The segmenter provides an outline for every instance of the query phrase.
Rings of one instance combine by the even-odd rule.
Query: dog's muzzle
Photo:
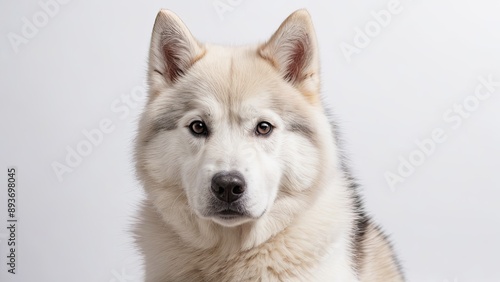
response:
[[[244,196],[246,192],[246,183],[242,174],[237,171],[223,171],[214,175],[211,182],[211,190],[213,197],[210,205],[212,209],[211,215],[224,220],[233,220],[239,218],[243,218],[250,217],[245,207],[245,201]]]

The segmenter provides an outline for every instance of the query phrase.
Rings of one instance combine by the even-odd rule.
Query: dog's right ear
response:
[[[266,43],[259,47],[258,52],[260,56],[268,61],[282,76],[287,81],[291,83],[300,90],[311,101],[318,101],[318,93],[320,92],[319,73],[319,52],[316,40],[316,36],[310,15],[306,10],[302,9],[291,14],[280,26],[270,39]]]
[[[152,34],[149,58],[149,77],[150,83],[164,82],[167,86],[174,83],[187,72],[190,67],[199,59],[203,56],[204,52],[203,46],[197,42],[180,18],[172,12],[168,10],[160,10],[156,18]]]

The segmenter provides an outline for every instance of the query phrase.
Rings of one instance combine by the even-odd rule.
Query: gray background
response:
[[[348,59],[342,52],[342,44],[354,45],[356,28],[364,29],[375,18],[370,12],[385,9],[390,1],[256,1],[234,0],[206,1],[89,1],[73,0],[59,6],[59,10],[44,20],[39,1],[14,1],[0,0],[0,88],[1,92],[0,113],[0,180],[0,226],[6,226],[6,167],[14,164],[18,169],[18,262],[16,275],[7,274],[7,229],[0,227],[0,281],[138,281],[141,277],[140,259],[131,246],[131,238],[127,231],[142,193],[134,177],[131,151],[138,114],[146,99],[143,89],[151,28],[159,7],[169,8],[180,16],[199,40],[225,44],[247,44],[266,40],[289,13],[304,6],[311,12],[318,35],[322,62],[323,93],[338,117],[354,171],[361,184],[367,209],[391,236],[410,281],[500,281],[498,269],[500,248],[499,201],[500,135],[500,86],[494,87],[490,97],[479,102],[460,125],[443,119],[443,114],[472,96],[482,77],[492,76],[493,80],[500,81],[500,1],[464,1],[400,0],[400,13],[393,14],[390,23],[370,38],[370,44]],[[402,157],[407,159],[418,150],[415,140],[429,139],[436,128],[442,128],[446,137],[404,181],[391,188],[384,176],[388,171],[396,173]],[[68,152],[87,139],[82,131],[93,131],[105,119],[112,123],[114,130],[103,137],[80,162],[59,180],[52,166],[56,162],[64,164]],[[41,26],[17,47],[10,40],[14,33],[22,37],[23,17],[32,23],[34,15]],[[225,4],[232,8],[221,14],[214,7]]]

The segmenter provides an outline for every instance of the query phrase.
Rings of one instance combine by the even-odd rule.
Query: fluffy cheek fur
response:
[[[310,140],[300,135],[292,138],[287,138],[287,145],[283,148],[281,159],[283,160],[284,174],[282,181],[282,189],[291,192],[301,192],[308,189],[314,185],[320,171],[320,167],[321,157],[316,146],[310,142]]]
[[[170,164],[174,163],[178,163],[181,159],[183,152],[173,148],[179,148],[180,142],[179,138],[175,138],[175,131],[161,131],[152,139],[148,143],[145,150],[146,158],[144,158],[146,170],[152,179],[161,186],[170,186],[177,185],[180,183],[171,181],[179,178],[177,177],[180,173],[180,167]]]

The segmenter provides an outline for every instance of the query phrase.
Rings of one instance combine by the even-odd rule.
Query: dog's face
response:
[[[138,142],[139,165],[153,182],[165,189],[159,193],[170,193],[168,204],[174,205],[180,196],[187,198],[187,209],[201,218],[210,219],[223,226],[236,226],[252,220],[257,220],[272,209],[278,196],[301,192],[308,189],[316,179],[321,158],[318,152],[315,135],[317,131],[315,125],[318,109],[318,69],[316,43],[311,23],[306,11],[298,11],[290,16],[267,43],[260,46],[235,48],[205,45],[198,43],[179,19],[172,12],[160,11],[154,27],[151,47],[149,76],[150,84],[150,98],[142,120]],[[174,186],[181,189],[177,196],[169,190]]]

